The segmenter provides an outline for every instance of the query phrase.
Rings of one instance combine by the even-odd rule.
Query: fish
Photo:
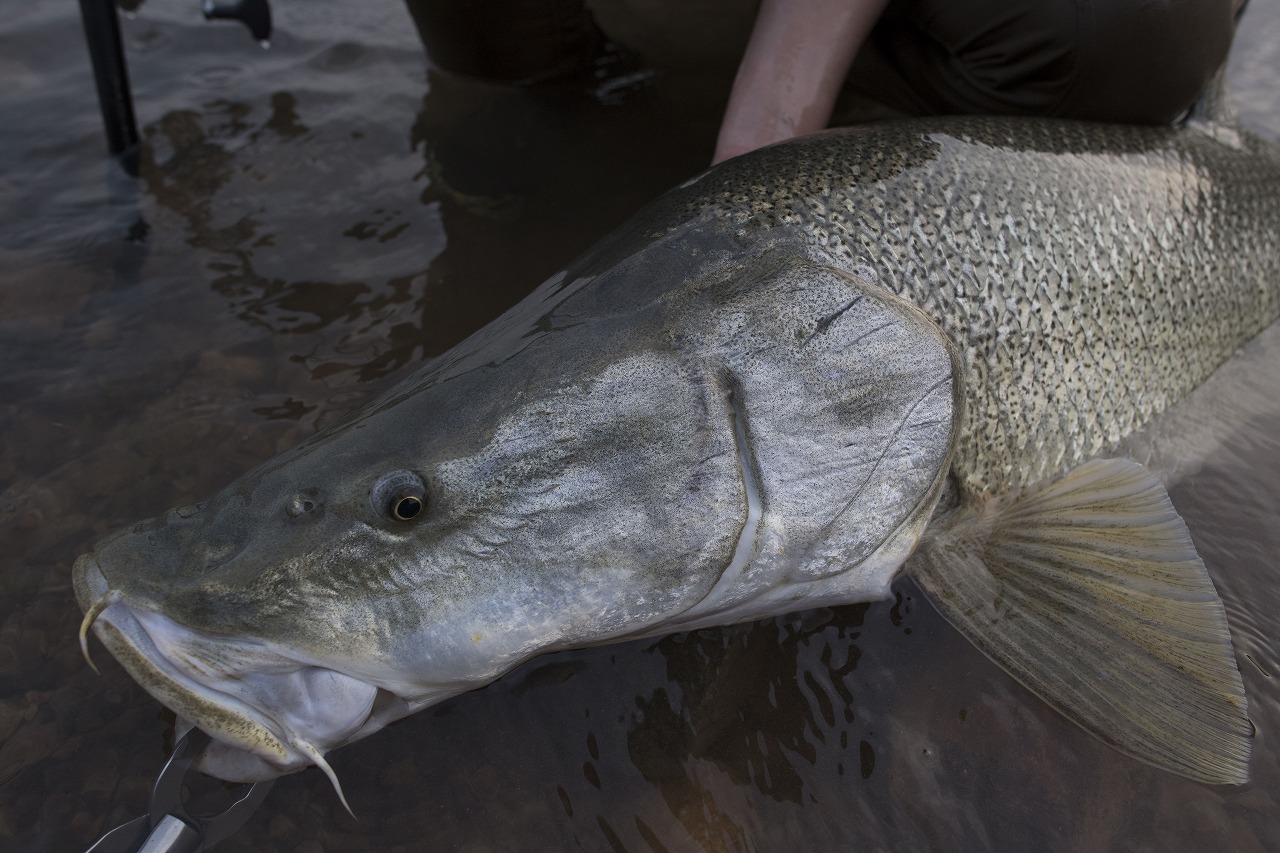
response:
[[[1133,758],[1210,785],[1246,782],[1252,733],[1223,604],[1162,483],[1138,463],[1107,454],[1204,380],[1239,347],[1280,316],[1280,147],[1240,129],[1220,100],[1209,99],[1178,127],[1135,127],[1028,118],[929,118],[826,131],[730,159],[665,194],[490,324],[357,410],[202,501],[110,534],[72,567],[86,659],[90,630],[151,696],[212,737],[196,767],[228,781],[259,781],[315,765],[342,791],[324,756],[427,706],[491,682],[536,655],[887,597],[897,575],[909,572],[948,621],[1014,678],[1079,726]]]

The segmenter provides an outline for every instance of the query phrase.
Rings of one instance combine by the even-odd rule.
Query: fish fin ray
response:
[[[983,506],[957,510],[943,528],[928,536],[910,562],[911,572],[946,619],[1003,669],[1073,722],[1129,755],[1183,776],[1213,784],[1247,782],[1252,728],[1222,604],[1184,525],[1160,482],[1142,466],[1125,459],[1088,462],[1053,482]]]

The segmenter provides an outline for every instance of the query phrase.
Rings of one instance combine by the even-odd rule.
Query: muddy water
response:
[[[395,2],[276,4],[278,36],[264,53],[238,27],[202,24],[192,4],[149,4],[124,28],[146,146],[138,181],[106,160],[75,6],[47,0],[16,5],[0,21],[0,212],[0,847],[18,850],[75,850],[141,810],[169,743],[171,718],[100,651],[98,677],[79,658],[69,564],[98,537],[126,523],[202,497],[364,400],[492,318],[648,199],[700,169],[710,152],[724,76],[688,68],[656,74],[625,56],[562,84],[518,91],[430,73],[403,8]],[[1123,758],[1061,720],[975,652],[902,580],[892,601],[540,658],[486,689],[449,701],[331,757],[360,821],[345,815],[320,773],[284,778],[261,810],[222,850],[1013,850],[1280,849],[1280,666],[1275,639],[1280,598],[1273,555],[1280,551],[1280,329],[1272,328],[1194,397],[1133,443],[1133,453],[1163,471],[1228,605],[1257,733],[1252,784],[1233,789],[1198,786]],[[1235,82],[1250,123],[1279,138],[1280,0],[1255,0],[1235,55]]]

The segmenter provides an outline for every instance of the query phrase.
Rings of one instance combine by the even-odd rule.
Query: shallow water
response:
[[[396,2],[276,4],[278,35],[265,53],[238,27],[203,24],[193,4],[147,4],[124,29],[146,147],[139,181],[126,177],[104,157],[97,108],[74,4],[24,3],[0,19],[0,68],[8,87],[0,109],[0,364],[0,845],[15,850],[81,849],[112,825],[139,814],[169,744],[171,719],[98,646],[99,677],[79,657],[69,563],[100,536],[136,519],[203,498],[481,326],[658,192],[698,171],[708,159],[726,78],[710,71],[654,74],[624,56],[576,80],[527,90],[490,86],[429,73],[405,10]],[[1250,785],[1210,789],[1120,757],[1055,715],[964,642],[904,579],[892,601],[539,658],[486,689],[448,701],[331,757],[360,821],[346,815],[318,771],[284,778],[252,820],[219,850],[834,850],[839,849],[1280,850],[1280,668],[1275,637],[1280,597],[1272,556],[1280,550],[1279,328],[1273,327],[1192,398],[1133,442],[1133,453],[1163,472],[1228,606],[1257,733]],[[1234,81],[1249,124],[1279,138],[1280,0],[1254,0],[1235,54]]]

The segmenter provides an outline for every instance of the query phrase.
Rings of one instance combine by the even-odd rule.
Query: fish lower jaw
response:
[[[130,674],[152,696],[183,719],[208,733],[213,741],[196,757],[195,766],[203,773],[232,782],[256,782],[294,772],[315,764],[331,775],[322,753],[346,741],[367,723],[379,688],[335,671],[297,662],[292,670],[284,670],[277,656],[263,649],[267,667],[254,673],[242,644],[234,654],[236,671],[218,672],[223,660],[211,665],[205,656],[191,653],[205,646],[216,649],[218,638],[202,636],[153,611],[136,610],[117,598],[100,610],[92,627],[96,634]]]
[[[95,632],[131,676],[159,702],[172,710],[180,717],[208,733],[214,742],[206,752],[224,753],[229,750],[252,755],[261,766],[254,775],[260,778],[269,778],[306,765],[301,756],[290,745],[288,735],[243,703],[227,695],[221,695],[180,672],[161,655],[145,637],[145,632],[122,626],[124,605],[116,603],[102,613],[94,626]],[[215,772],[210,774],[232,781],[257,781],[253,779],[231,778]],[[198,765],[207,763],[203,754],[197,761]],[[274,768],[274,772],[264,775],[265,768]]]

